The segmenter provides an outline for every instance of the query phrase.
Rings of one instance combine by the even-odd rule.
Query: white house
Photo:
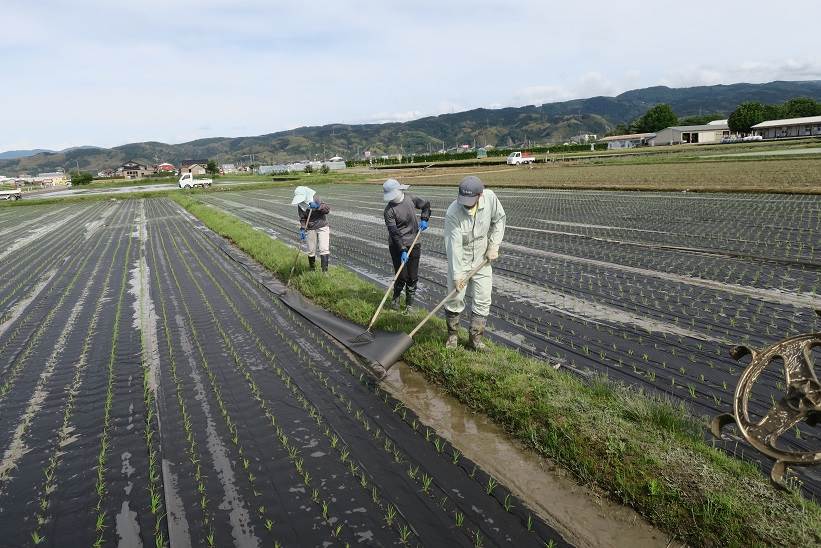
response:
[[[674,126],[666,128],[657,132],[652,144],[657,145],[690,144],[707,143],[720,143],[722,138],[730,135],[729,126],[725,123],[717,123],[722,121],[715,121],[717,122],[704,125],[678,126]]]
[[[597,141],[597,134],[588,134],[584,133],[571,137],[571,142],[577,144],[585,144]]]
[[[224,174],[228,174],[235,173],[237,170],[234,164],[222,164],[221,169],[222,173]]]
[[[821,116],[805,117],[765,121],[755,125],[751,128],[756,135],[759,135],[766,139],[774,139],[796,137],[802,137],[821,136]]]
[[[656,135],[655,133],[641,133],[637,134],[632,134],[618,135],[602,138],[599,142],[607,143],[607,148],[612,149],[631,148],[648,145]]]

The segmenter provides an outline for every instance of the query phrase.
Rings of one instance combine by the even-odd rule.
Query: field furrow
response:
[[[813,196],[779,196],[763,197],[583,192],[500,190],[498,194],[506,209],[508,226],[500,260],[495,264],[494,295],[490,325],[492,338],[585,375],[602,374],[686,402],[698,413],[713,414],[728,411],[741,366],[727,355],[730,346],[742,343],[760,347],[787,336],[821,329],[821,321],[812,310],[821,307],[821,267],[818,256],[821,203]],[[332,260],[379,284],[386,284],[391,274],[379,191],[377,187],[348,185],[318,189],[332,208]],[[295,215],[288,188],[206,196],[203,200],[237,216],[275,238],[295,244]],[[446,261],[441,236],[442,216],[454,193],[444,188],[411,189],[432,201],[432,226],[423,237],[419,297],[429,307],[445,294]],[[762,415],[771,406],[772,396],[783,391],[783,374],[767,370],[752,397],[752,412]],[[781,441],[794,450],[807,450],[820,440],[818,429],[804,425]]]
[[[172,200],[153,198],[0,209],[0,531],[0,546],[356,546],[569,546],[564,524],[552,524],[459,449],[452,433],[437,432],[369,375],[358,358],[271,293],[271,273],[247,266],[248,259]],[[508,212],[508,231],[495,272],[490,337],[588,378],[599,374],[686,402],[696,413],[726,412],[742,365],[728,359],[727,346],[741,342],[759,346],[787,335],[821,328],[810,312],[819,301],[818,198],[718,196],[708,198],[652,194],[637,200],[622,193],[575,193],[510,190],[498,192]],[[332,261],[384,287],[391,275],[377,186],[325,187],[319,192],[332,205]],[[269,237],[295,245],[296,218],[287,187],[267,190],[201,194],[203,201],[242,219]],[[441,240],[442,214],[452,195],[446,188],[418,189],[433,200],[432,228],[422,237],[421,305],[432,306],[446,291],[446,260]],[[763,375],[753,395],[753,413],[764,414],[784,383],[778,371]],[[788,434],[785,446],[802,451],[819,441],[818,429],[803,426]],[[805,473],[805,492],[817,493],[821,483]],[[676,210],[666,222],[647,212]]]

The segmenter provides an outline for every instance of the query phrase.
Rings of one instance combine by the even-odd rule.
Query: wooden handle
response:
[[[413,338],[420,329],[428,322],[430,318],[438,312],[447,301],[460,291],[460,287],[454,287],[439,303],[434,309],[430,311],[426,317],[410,332],[409,336]],[[489,259],[484,259],[483,261],[467,274],[464,278],[466,283],[471,278],[482,268],[489,263]]]
[[[370,331],[373,326],[385,303],[390,292],[394,286],[406,263],[401,263],[395,274],[392,281],[388,286],[378,307],[371,319],[366,331]],[[422,232],[420,229],[417,233],[408,251],[409,257],[413,250]]]
[[[301,244],[298,244],[297,251],[295,258],[286,283],[286,288],[290,284],[290,280],[293,274],[299,258],[301,250]],[[313,210],[309,208],[305,228],[307,232],[308,225],[310,221],[311,215]]]

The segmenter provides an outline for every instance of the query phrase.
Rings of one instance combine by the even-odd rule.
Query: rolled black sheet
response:
[[[406,350],[412,346],[413,340],[405,333],[374,331],[372,337],[362,337],[365,327],[334,315],[303,297],[297,290],[288,288],[268,270],[218,235],[206,229],[198,222],[209,239],[229,257],[238,263],[258,282],[278,297],[283,303],[361,357],[371,362],[375,362],[387,369],[397,362]]]

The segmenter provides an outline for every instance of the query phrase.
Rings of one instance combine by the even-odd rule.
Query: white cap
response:
[[[292,200],[291,205],[297,205],[301,203],[308,203],[312,201],[315,194],[315,191],[305,186],[299,186],[294,189],[294,196]]]
[[[390,202],[397,198],[401,195],[401,191],[408,189],[409,185],[400,184],[397,180],[393,179],[387,179],[383,185],[383,200],[386,202]]]

